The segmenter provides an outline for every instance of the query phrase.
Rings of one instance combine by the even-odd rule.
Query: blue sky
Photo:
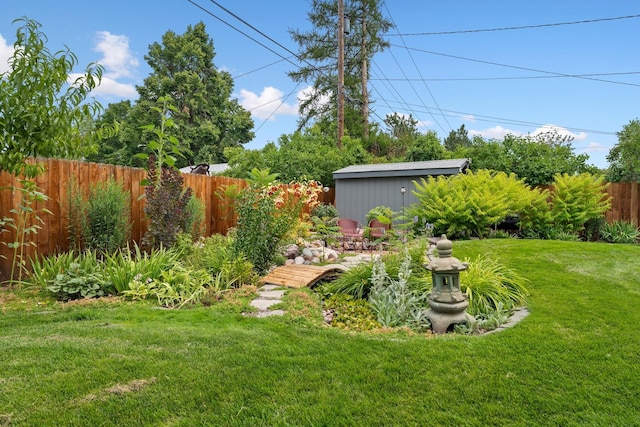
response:
[[[523,2],[510,0],[462,1],[387,0],[382,12],[397,25],[388,38],[393,47],[375,57],[371,69],[372,119],[380,122],[388,113],[410,114],[420,122],[420,131],[435,130],[442,139],[463,124],[471,135],[500,138],[507,134],[532,134],[551,127],[574,137],[575,153],[588,153],[592,164],[606,168],[606,156],[624,125],[640,115],[640,17],[611,19],[640,15],[640,2],[625,0],[576,0]],[[302,0],[257,1],[203,0],[142,0],[89,3],[85,1],[0,0],[0,72],[7,71],[6,60],[12,50],[17,26],[11,21],[24,15],[41,23],[53,52],[68,46],[79,58],[78,73],[94,60],[105,65],[104,82],[94,95],[104,105],[124,99],[137,99],[136,88],[150,72],[144,58],[150,44],[159,41],[168,29],[182,35],[188,26],[203,21],[216,49],[215,66],[230,72],[235,82],[234,95],[253,115],[257,137],[245,147],[259,148],[296,128],[297,98],[307,88],[295,84],[285,74],[297,66],[290,53],[298,50],[288,34],[288,29],[308,29],[309,2]],[[492,31],[466,31],[518,27],[533,28]],[[593,21],[579,24],[547,25],[579,21]]]

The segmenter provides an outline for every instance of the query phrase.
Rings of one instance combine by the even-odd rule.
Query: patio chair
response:
[[[363,231],[359,222],[350,218],[338,218],[338,225],[340,228],[341,239],[343,243],[348,242],[352,242],[361,241],[363,236]]]
[[[391,228],[391,224],[385,224],[374,218],[374,219],[370,220],[368,227],[369,227],[369,234],[373,240],[375,240],[386,237],[387,233]]]

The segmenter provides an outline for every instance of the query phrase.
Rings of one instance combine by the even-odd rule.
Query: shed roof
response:
[[[470,166],[470,159],[463,159],[435,160],[430,161],[408,162],[374,164],[354,165],[343,168],[333,172],[333,179],[363,178],[382,177],[423,176],[453,175],[461,172]]]

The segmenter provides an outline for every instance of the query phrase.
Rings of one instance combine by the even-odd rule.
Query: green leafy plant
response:
[[[404,256],[398,272],[398,280],[391,279],[386,272],[384,263],[379,259],[374,260],[371,280],[372,286],[368,300],[379,323],[388,327],[407,327],[417,330],[425,330],[430,327],[430,323],[424,315],[426,308],[426,293],[416,293],[408,287],[408,280],[411,275],[411,257],[406,249]]]
[[[88,197],[85,199],[81,194],[77,182],[71,181],[69,192],[70,205],[69,214],[69,231],[72,247],[79,249],[94,249],[104,254],[111,253],[126,246],[129,240],[131,230],[130,211],[131,197],[129,192],[124,191],[120,185],[112,179],[106,182],[98,183],[90,188]]]
[[[195,241],[204,235],[206,231],[205,216],[206,204],[200,199],[192,194],[185,208],[185,216],[184,231],[190,235],[191,239]]]
[[[180,264],[176,264],[171,269],[162,271],[158,277],[145,279],[140,276],[136,277],[131,283],[128,290],[123,291],[123,295],[135,300],[156,299],[159,305],[170,308],[180,308],[189,303],[197,303],[205,293],[209,285],[214,282],[209,274],[204,270],[195,270],[186,268]]]
[[[243,256],[237,256],[232,247],[232,239],[223,235],[215,234],[191,245],[195,250],[186,258],[185,262],[189,265],[196,269],[201,268],[207,270],[209,274],[215,277],[220,275],[222,282],[226,285],[237,287],[245,285],[253,285],[257,284],[258,277],[253,267],[252,263]]]
[[[31,271],[28,277],[28,282],[31,284],[44,289],[55,279],[58,274],[62,274],[69,269],[72,263],[76,262],[77,255],[73,249],[69,251],[45,257],[36,257],[31,260]]]
[[[373,284],[371,280],[373,273],[374,262],[362,262],[342,273],[335,279],[329,282],[324,283],[318,288],[318,292],[322,293],[325,298],[335,294],[347,294],[359,299],[367,299]],[[431,288],[430,278],[424,265],[424,259],[426,251],[426,240],[418,240],[413,245],[409,245],[408,250],[411,260],[410,267],[413,273],[407,280],[410,288],[417,292],[428,292]],[[393,278],[397,278],[403,261],[403,255],[399,253],[390,253],[382,257],[385,267],[386,272]]]
[[[524,182],[513,175],[485,170],[475,171],[448,177],[440,176],[436,178],[430,176],[426,181],[423,177],[420,182],[413,182],[416,188],[414,192],[419,202],[409,207],[409,216],[420,218],[433,225],[435,235],[444,234],[454,237],[469,237],[473,235],[481,238],[486,236],[491,226],[503,220],[509,215],[518,215],[524,226],[530,226],[534,223],[547,223],[548,207],[546,203],[546,195],[543,191],[531,190]]]
[[[312,209],[317,201],[317,194],[319,184],[315,182],[303,183],[295,183],[288,186],[271,185],[263,186],[264,179],[261,179],[241,190],[235,202],[235,207],[238,218],[236,228],[233,237],[232,249],[235,256],[245,257],[259,274],[266,272],[279,254],[278,250],[282,244],[283,240],[299,219],[304,204],[308,204]],[[255,172],[256,177],[270,174]]]
[[[36,247],[36,243],[32,238],[42,228],[40,224],[45,223],[40,216],[42,213],[51,214],[49,210],[45,208],[38,208],[37,202],[44,202],[48,200],[48,196],[41,192],[34,181],[27,179],[19,180],[20,186],[14,190],[18,190],[21,196],[21,201],[19,205],[9,211],[13,216],[0,219],[0,230],[5,231],[9,229],[13,229],[14,239],[10,242],[2,241],[1,243],[7,246],[12,252],[12,259],[11,268],[9,276],[9,284],[18,283],[22,282],[23,275],[28,274],[28,269],[27,258],[25,254],[28,246]]]
[[[394,216],[394,212],[390,207],[384,206],[377,206],[371,209],[370,209],[366,216],[367,222],[371,221],[372,219],[376,219],[384,224],[390,224]]]
[[[603,241],[613,243],[636,243],[640,235],[640,230],[636,224],[630,221],[625,221],[620,220],[609,223],[604,223],[600,228],[600,235]]]
[[[495,310],[480,314],[475,318],[476,320],[475,326],[480,329],[487,331],[494,330],[496,329],[508,321],[512,310],[507,309],[502,302],[498,302]]]
[[[469,302],[468,312],[475,317],[495,312],[500,306],[507,310],[526,304],[526,298],[529,294],[526,286],[527,280],[514,271],[506,267],[497,261],[484,256],[477,256],[473,261],[465,260],[469,264],[468,269],[462,272],[460,278],[461,291],[466,295]]]
[[[331,204],[323,203],[318,205],[311,210],[311,216],[321,218],[338,218],[339,214],[337,208]]]
[[[342,294],[336,294],[324,301],[324,309],[334,314],[330,325],[335,327],[352,331],[366,331],[376,329],[382,326],[378,321],[367,300],[361,299],[357,299],[350,295]]]
[[[553,224],[561,230],[573,233],[578,233],[583,229],[586,222],[595,218],[602,217],[611,206],[611,199],[606,192],[607,185],[604,181],[604,176],[592,175],[588,173],[583,173],[578,175],[556,174],[551,195],[551,212]]]
[[[58,262],[49,266],[60,268],[73,257],[72,261],[69,264],[64,270],[58,272],[53,279],[47,280],[48,284],[45,288],[55,295],[57,299],[65,301],[82,298],[92,298],[114,293],[114,289],[111,283],[105,278],[100,260],[96,251],[87,250],[75,256],[64,256],[60,258]],[[54,271],[48,267],[47,276]],[[40,269],[39,277],[43,277],[42,269]]]

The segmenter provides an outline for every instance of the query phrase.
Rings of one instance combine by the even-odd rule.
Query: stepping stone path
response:
[[[258,297],[251,302],[250,305],[258,309],[258,312],[251,315],[258,317],[280,316],[284,314],[284,310],[278,309],[270,310],[270,307],[282,302],[282,298],[286,291],[284,290],[276,290],[279,286],[266,284],[258,289]]]

